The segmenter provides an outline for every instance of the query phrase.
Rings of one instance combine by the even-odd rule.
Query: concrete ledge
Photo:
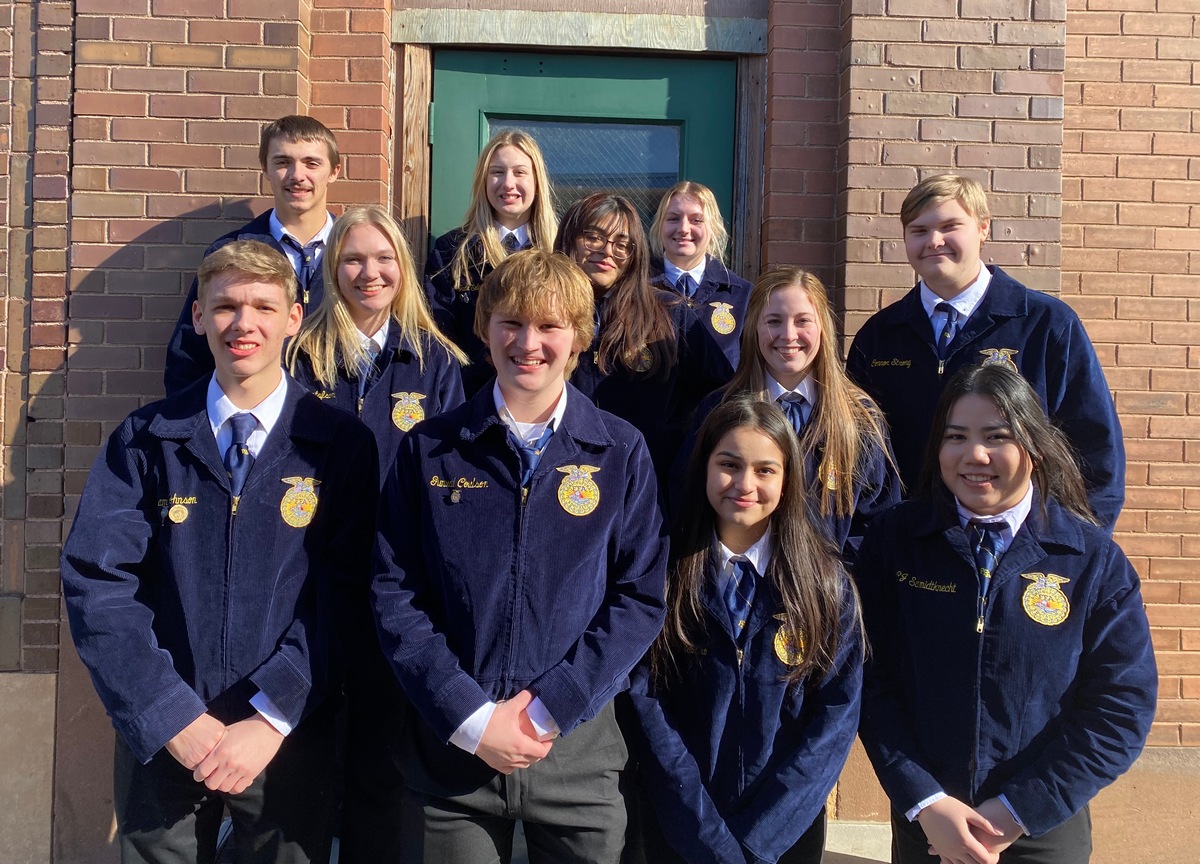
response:
[[[51,860],[52,787],[54,760],[55,707],[57,676],[50,674],[11,673],[0,675],[0,727],[6,731],[0,738],[0,799],[5,802],[0,811],[0,857],[7,864],[43,864]]]

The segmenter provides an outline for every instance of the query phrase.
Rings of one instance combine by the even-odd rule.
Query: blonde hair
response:
[[[723,401],[741,393],[753,393],[764,401],[769,400],[766,382],[769,371],[759,345],[758,325],[774,292],[794,287],[803,290],[814,308],[821,333],[820,345],[810,371],[819,393],[817,403],[801,437],[801,448],[806,455],[820,445],[823,453],[820,471],[820,504],[820,515],[850,516],[855,508],[855,488],[861,480],[872,445],[890,455],[884,417],[875,402],[849,379],[837,350],[838,336],[827,289],[813,273],[798,267],[786,266],[768,270],[756,282],[749,297],[741,341],[739,365],[724,392]]]
[[[336,385],[340,357],[342,368],[352,369],[367,358],[362,346],[362,339],[353,321],[348,305],[337,283],[340,257],[347,237],[352,230],[364,225],[374,227],[383,234],[396,253],[400,281],[390,311],[390,317],[399,328],[401,339],[407,342],[417,357],[420,368],[424,369],[423,334],[462,364],[468,363],[466,355],[440,331],[433,319],[415,272],[411,254],[396,222],[383,208],[374,205],[349,209],[336,221],[330,233],[322,260],[325,290],[321,304],[304,322],[299,334],[289,343],[285,353],[288,368],[294,374],[301,355],[307,358],[317,379],[328,389]]]
[[[718,260],[724,261],[728,240],[728,233],[722,217],[714,194],[708,187],[693,181],[681,181],[669,189],[662,197],[651,226],[649,240],[652,252],[658,259],[666,259],[662,239],[662,229],[671,200],[677,196],[692,197],[700,204],[709,236],[705,253]]]
[[[477,336],[486,343],[490,321],[495,313],[510,314],[533,320],[559,320],[567,324],[575,333],[573,352],[565,371],[565,377],[569,378],[578,363],[579,354],[590,346],[594,331],[594,298],[590,281],[580,267],[566,256],[534,248],[516,253],[508,257],[484,280],[477,297],[474,327]]]
[[[906,227],[928,208],[952,200],[956,200],[979,225],[991,218],[986,193],[981,184],[970,178],[952,174],[939,174],[927,177],[911,189],[901,206],[900,217],[902,226]]]
[[[465,235],[455,252],[449,266],[455,288],[465,288],[480,280],[484,264],[497,267],[505,258],[506,252],[502,246],[495,225],[495,215],[487,196],[487,181],[490,164],[497,151],[506,146],[516,147],[530,159],[536,188],[528,222],[528,231],[532,245],[545,251],[551,251],[557,229],[551,181],[540,149],[532,136],[521,130],[507,130],[494,135],[480,155],[473,175],[471,204],[460,227]],[[473,254],[477,242],[483,259],[478,261]]]
[[[284,254],[259,240],[236,240],[222,246],[204,258],[197,273],[197,297],[202,307],[210,284],[218,276],[226,273],[235,272],[245,276],[247,281],[258,281],[276,285],[283,289],[289,306],[297,302],[298,282],[292,265]]]

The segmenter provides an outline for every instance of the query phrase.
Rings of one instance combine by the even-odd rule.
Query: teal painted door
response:
[[[461,224],[470,200],[470,185],[475,162],[490,136],[503,129],[522,128],[538,140],[555,186],[559,214],[577,197],[599,188],[630,196],[645,218],[653,214],[663,190],[684,178],[710,186],[724,214],[732,213],[736,61],[446,50],[435,52],[431,128],[432,164],[430,221],[433,238]]]

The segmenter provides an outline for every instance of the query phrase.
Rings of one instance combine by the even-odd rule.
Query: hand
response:
[[[206,713],[201,715],[168,741],[165,746],[169,754],[187,769],[193,770],[206,758],[222,739],[227,727],[211,715]]]
[[[533,698],[531,691],[523,690],[511,699],[498,704],[487,725],[475,754],[494,769],[506,775],[519,768],[525,768],[545,757],[551,749],[551,742],[539,742],[526,710]]]
[[[224,736],[218,744],[196,768],[194,774],[196,780],[202,782],[211,790],[236,794],[243,792],[272,760],[283,742],[284,737],[259,714],[226,727]]]
[[[1013,817],[1010,811],[997,796],[982,802],[974,809],[995,828],[1003,833],[998,837],[973,827],[971,830],[976,839],[994,853],[998,855],[1024,834],[1023,830]]]
[[[966,804],[952,797],[946,797],[937,801],[921,810],[917,818],[930,844],[930,854],[939,856],[943,864],[998,864],[999,854],[991,851],[977,839],[973,832],[977,828],[994,836],[1001,835],[987,819]]]

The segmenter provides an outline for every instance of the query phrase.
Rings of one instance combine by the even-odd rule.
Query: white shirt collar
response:
[[[380,354],[384,350],[390,326],[390,315],[375,334],[369,336],[359,331],[360,341],[371,341],[375,343]]]
[[[960,321],[965,322],[971,315],[982,301],[986,293],[992,274],[985,265],[981,264],[980,273],[976,280],[952,299],[945,301],[935,293],[921,280],[919,284],[920,297],[924,309],[928,317],[932,320],[938,303],[947,302],[957,311],[960,317]]]
[[[525,223],[512,230],[495,222],[495,226],[498,233],[500,242],[503,243],[506,237],[511,234],[515,236],[518,242],[518,248],[523,248],[530,243],[528,228],[528,223]]]
[[[257,457],[267,437],[280,418],[286,399],[288,375],[282,373],[279,385],[256,406],[247,412],[254,416],[258,425],[247,441],[247,446],[253,456]],[[214,373],[210,380],[206,397],[206,408],[210,426],[217,443],[218,452],[223,455],[232,441],[232,428],[227,421],[235,414],[244,412],[232,403],[221,388]]]
[[[567,388],[564,383],[563,390],[555,407],[550,417],[547,421],[535,423],[522,423],[516,420],[508,409],[497,380],[493,384],[493,397],[497,412],[502,422],[516,437],[520,442],[527,443],[536,442],[547,427],[556,430],[565,414],[567,402]]]
[[[307,245],[285,228],[278,218],[273,208],[269,218],[269,229],[272,237],[281,243],[284,236],[290,236],[302,245]],[[322,249],[328,240],[329,235],[334,223],[332,215],[327,213],[327,218],[325,224],[308,243],[320,242]],[[286,244],[284,249],[291,249]]]
[[[670,285],[676,285],[681,275],[686,272],[690,275],[698,287],[701,283],[708,263],[708,257],[706,254],[697,266],[688,271],[684,271],[664,257],[664,272]]]
[[[792,394],[802,395],[811,409],[816,407],[818,396],[817,386],[811,374],[805,376],[795,388],[791,390],[786,389],[769,374],[766,374],[766,389],[769,397],[772,402],[778,401],[780,397]]]
[[[988,522],[1003,522],[1004,526],[1001,530],[1001,548],[1007,548],[1026,520],[1031,510],[1033,495],[1033,485],[1031,481],[1024,495],[1014,506],[999,514],[985,517],[968,510],[956,498],[955,502],[961,525],[965,530],[970,520],[976,520]]]
[[[761,538],[743,553],[735,553],[728,549],[719,539],[715,539],[716,548],[719,558],[720,565],[719,576],[719,587],[723,588],[724,584],[732,574],[732,560],[744,558],[751,564],[760,577],[765,576],[773,554],[771,535],[769,528]]]

